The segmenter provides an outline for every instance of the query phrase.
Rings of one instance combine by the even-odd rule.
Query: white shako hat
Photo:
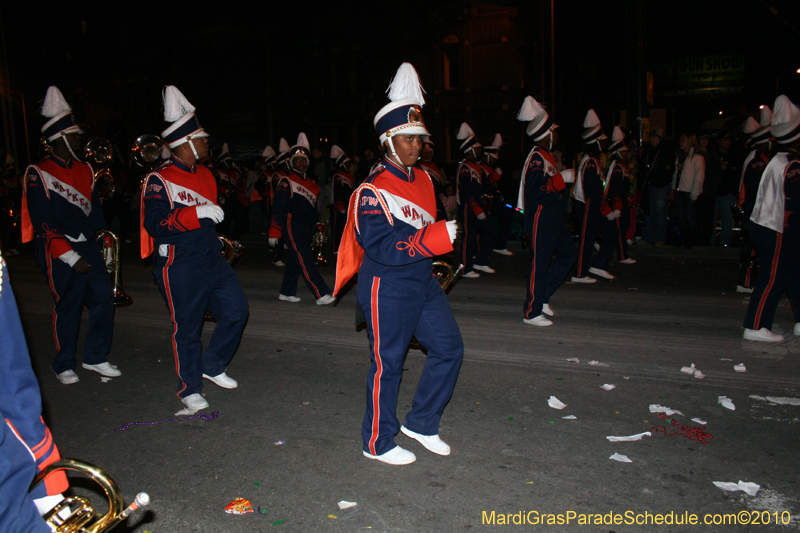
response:
[[[463,122],[460,127],[456,135],[456,139],[462,141],[460,148],[465,154],[471,149],[475,147],[480,147],[482,146],[471,127],[465,122]]]
[[[332,145],[330,152],[330,156],[334,161],[337,166],[345,166],[350,160],[346,155],[344,151],[337,145]]]
[[[485,153],[487,153],[496,157],[499,152],[499,148],[504,144],[500,133],[497,133],[492,139],[491,144],[484,146],[483,151]]]
[[[276,158],[276,154],[274,149],[268,144],[262,152],[260,163],[263,164],[269,164],[273,162]]]
[[[771,136],[771,128],[772,112],[768,106],[764,106],[761,108],[760,123],[756,121],[753,117],[748,117],[742,129],[743,132],[750,135],[750,139],[748,140],[748,144],[757,144],[767,142]]]
[[[615,126],[612,133],[611,144],[608,149],[612,153],[628,150],[628,148],[624,141],[625,139],[625,134],[619,126]]]
[[[276,163],[280,163],[284,162],[287,158],[289,153],[290,148],[285,138],[281,138],[279,142],[279,150],[278,155],[276,159]]]
[[[169,85],[163,89],[164,120],[173,123],[160,134],[171,150],[195,138],[209,137],[201,126],[194,112],[195,108],[175,86]]]
[[[303,131],[298,136],[296,144],[291,147],[288,152],[288,157],[290,160],[294,157],[299,154],[303,154],[306,158],[310,159],[310,145],[306,135]]]
[[[585,130],[582,135],[584,142],[588,144],[588,143],[609,138],[603,133],[600,121],[596,113],[592,108],[587,113],[583,123]]]
[[[800,110],[786,95],[780,95],[774,102],[771,125],[772,134],[778,143],[785,144],[791,143],[800,137]]]
[[[53,141],[58,137],[73,133],[84,133],[76,123],[70,107],[57,87],[50,86],[47,91],[41,110],[41,115],[49,120],[44,125],[41,129],[44,138],[49,142]]]
[[[536,141],[542,140],[545,137],[554,129],[558,127],[546,111],[542,105],[531,96],[527,96],[524,101],[517,115],[517,120],[529,122],[526,128],[526,133]]]
[[[430,135],[425,135],[422,140],[423,140],[423,146],[427,145],[432,149],[434,149],[435,144],[432,140]]]
[[[379,110],[374,119],[373,123],[381,144],[394,135],[430,135],[425,126],[421,111],[422,107],[425,103],[422,87],[417,73],[410,63],[404,62],[398,69],[387,90],[391,102]]]

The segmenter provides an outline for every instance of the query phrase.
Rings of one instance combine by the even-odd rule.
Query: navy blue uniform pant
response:
[[[298,276],[302,275],[307,286],[316,299],[332,292],[318,271],[314,262],[314,256],[311,249],[311,225],[303,223],[291,223],[291,214],[287,216],[288,222],[283,231],[289,248],[289,259],[284,274],[280,294],[287,296],[296,296]]]
[[[771,330],[777,306],[784,293],[788,292],[789,300],[793,310],[795,321],[800,323],[800,228],[788,226],[782,234],[750,221],[748,225],[748,231],[758,255],[759,263],[758,274],[745,317],[744,328],[757,330],[765,327]]]
[[[73,249],[92,266],[90,272],[78,275],[70,266],[59,259],[55,259],[46,252],[43,243],[38,243],[38,259],[45,273],[55,304],[53,312],[53,329],[56,348],[56,357],[51,367],[58,374],[76,368],[76,348],[83,306],[87,306],[89,310],[89,330],[86,336],[83,363],[94,365],[106,362],[112,339],[114,310],[113,287],[100,250],[100,245],[93,241],[78,243],[72,243]]]
[[[593,204],[592,200],[587,199],[586,203],[575,201],[576,215],[580,224],[580,236],[578,244],[578,256],[576,270],[576,277],[586,277],[588,274],[588,269],[591,263],[591,259],[594,245],[601,228],[603,217]]]
[[[183,398],[202,391],[202,374],[216,376],[223,372],[237,349],[248,314],[248,303],[235,272],[219,252],[213,251],[201,254],[169,245],[166,258],[159,253],[154,262],[154,273],[168,308],[173,326],[172,345],[179,382],[177,396]],[[202,349],[201,335],[206,311],[210,312],[217,323],[207,349]]]
[[[541,315],[543,304],[547,303],[573,267],[577,259],[578,252],[562,217],[547,212],[560,208],[535,205],[531,207],[533,212],[532,224],[525,229],[530,241],[531,266],[528,275],[527,292],[523,310],[525,320]]]
[[[423,369],[410,411],[406,415],[404,425],[414,432],[425,435],[438,435],[441,415],[451,397],[460,367],[464,349],[460,332],[444,292],[433,276],[418,291],[385,278],[359,276],[357,293],[358,302],[365,315],[371,346],[372,361],[368,376],[366,410],[362,430],[364,450],[373,455],[382,455],[395,447],[394,437],[400,428],[396,412],[398,392],[402,376],[404,360],[412,335],[428,350],[428,357]]]
[[[464,273],[472,271],[474,264],[486,266],[491,255],[492,255],[493,235],[492,227],[489,218],[482,221],[477,218],[470,208],[462,208],[462,214],[461,218],[463,235],[462,239],[461,262],[464,266]],[[477,240],[480,234],[481,236],[480,247]]]
[[[755,278],[756,277],[751,266],[756,259],[756,252],[750,241],[744,244],[740,257],[740,265],[737,280],[737,284],[742,287],[751,288],[754,286]],[[751,223],[748,221],[748,230]]]

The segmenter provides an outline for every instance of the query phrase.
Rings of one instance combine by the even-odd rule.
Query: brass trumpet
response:
[[[124,509],[124,501],[118,486],[108,474],[92,464],[72,459],[62,459],[49,465],[35,476],[30,489],[36,488],[49,474],[58,470],[72,470],[85,475],[101,486],[109,502],[109,511],[101,517],[96,513],[88,499],[80,496],[72,497],[67,497],[47,513],[43,517],[52,531],[56,533],[99,533],[109,531],[125,520],[130,513],[139,508],[149,504],[150,499],[148,493],[140,492],[130,506]],[[69,515],[63,516],[65,509],[69,511]],[[95,522],[87,526],[93,519]]]
[[[241,243],[232,240],[222,235],[218,235],[218,239],[222,242],[223,247],[221,251],[222,254],[229,264],[233,265],[234,261],[243,254],[244,247]]]
[[[124,307],[132,305],[132,298],[127,295],[122,288],[121,273],[120,248],[119,238],[112,232],[105,229],[97,230],[97,239],[102,241],[102,253],[106,263],[107,270],[113,280],[113,289],[114,303],[115,307]]]
[[[317,222],[314,227],[315,231],[311,243],[312,251],[316,253],[315,262],[316,266],[323,266],[327,264],[327,260],[323,254],[323,248],[327,238],[326,233],[328,225],[322,222]]]

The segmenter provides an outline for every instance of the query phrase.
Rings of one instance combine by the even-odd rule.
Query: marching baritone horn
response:
[[[97,230],[97,239],[102,241],[102,253],[106,263],[106,268],[113,280],[113,289],[114,303],[115,307],[124,307],[132,305],[132,298],[127,295],[122,288],[121,273],[120,248],[119,238],[112,232],[105,229]]]
[[[92,464],[72,459],[62,459],[49,465],[36,475],[32,483],[31,489],[35,488],[50,474],[58,470],[72,470],[85,475],[97,483],[103,490],[109,502],[109,511],[101,517],[96,512],[88,499],[80,496],[67,497],[42,517],[54,533],[100,533],[109,531],[121,523],[134,511],[149,504],[150,499],[148,493],[140,492],[130,506],[124,509],[124,501],[118,486],[108,474]],[[89,525],[92,520],[96,521]]]
[[[95,138],[88,142],[84,149],[84,157],[86,162],[88,162],[94,171],[94,185],[102,202],[114,195],[116,187],[113,177],[108,168],[113,158],[113,148],[108,140],[100,138]]]
[[[326,234],[327,228],[327,224],[321,222],[317,222],[314,227],[315,231],[311,242],[312,252],[316,252],[315,263],[318,266],[323,266],[327,264],[327,260],[323,254],[323,246],[327,239]]]
[[[162,160],[162,152],[165,142],[159,135],[153,134],[145,134],[138,137],[135,141],[131,149],[131,156],[132,160],[135,164],[146,172],[150,172],[156,168]]]
[[[221,242],[223,246],[221,253],[228,263],[232,265],[235,260],[243,254],[244,246],[237,241],[232,240],[222,235],[218,235],[218,238]]]

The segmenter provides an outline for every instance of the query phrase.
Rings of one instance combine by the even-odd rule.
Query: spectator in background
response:
[[[660,128],[652,128],[649,143],[644,146],[640,162],[640,178],[643,190],[648,190],[643,202],[649,202],[649,216],[645,221],[645,226],[643,232],[643,241],[661,246],[666,241],[667,231],[667,208],[669,200],[674,169],[674,162],[672,153],[666,140],[664,130]]]
[[[697,238],[696,233],[697,201],[703,191],[703,186],[705,175],[705,160],[698,152],[699,146],[695,134],[682,134],[679,140],[679,150],[676,158],[672,186],[680,223],[681,244],[690,249]]]
[[[730,132],[722,132],[718,139],[718,148],[713,163],[718,175],[716,191],[715,206],[712,222],[712,235],[710,241],[712,246],[721,244],[726,247],[731,245],[731,240],[733,224],[733,209],[736,204],[738,189],[741,173],[741,163],[738,156],[732,148],[732,136]],[[719,217],[721,225],[721,233],[718,239],[716,233],[716,222]],[[713,162],[709,161],[709,168]]]

